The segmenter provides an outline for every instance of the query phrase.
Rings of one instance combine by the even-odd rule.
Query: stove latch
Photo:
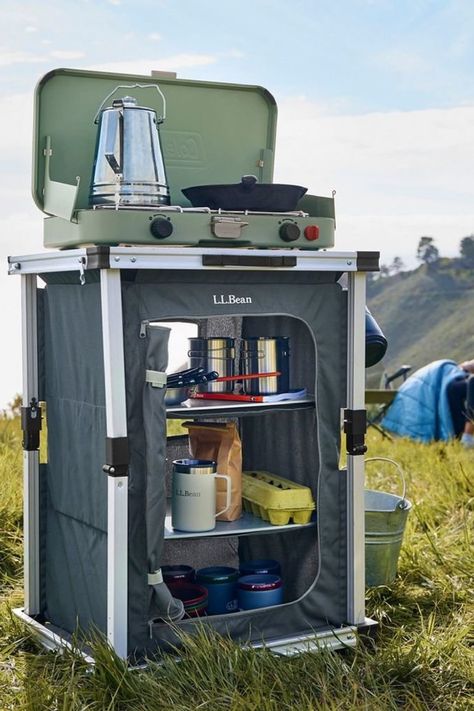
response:
[[[248,222],[243,221],[240,217],[236,217],[217,215],[211,217],[211,232],[215,237],[223,239],[238,239],[241,235],[243,228],[247,226]]]

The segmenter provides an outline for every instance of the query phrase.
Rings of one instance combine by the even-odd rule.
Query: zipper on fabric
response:
[[[147,337],[147,328],[151,321],[150,319],[146,320],[142,320],[140,324],[140,328],[139,337],[143,339]]]

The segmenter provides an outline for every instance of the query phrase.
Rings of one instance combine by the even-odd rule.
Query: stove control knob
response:
[[[152,220],[150,224],[150,231],[153,237],[157,239],[163,239],[168,237],[172,234],[173,230],[173,226],[170,220],[161,217],[157,217]]]
[[[300,229],[298,225],[294,223],[290,222],[284,222],[279,229],[279,234],[280,238],[286,242],[291,242],[297,240],[300,236]]]

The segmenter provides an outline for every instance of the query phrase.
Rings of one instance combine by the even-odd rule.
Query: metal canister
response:
[[[290,388],[289,375],[289,359],[290,355],[289,342],[289,337],[280,336],[270,337],[256,336],[243,339],[240,362],[240,371],[242,375],[279,371],[280,375],[243,381],[246,393],[253,395],[263,395],[288,392]]]
[[[204,367],[206,372],[217,371],[220,377],[233,376],[235,373],[235,339],[230,337],[210,337],[208,338],[196,337],[194,338],[189,338],[189,349],[188,353],[189,363],[189,367]],[[200,391],[211,392],[232,392],[234,386],[233,382],[211,382],[197,386]]]

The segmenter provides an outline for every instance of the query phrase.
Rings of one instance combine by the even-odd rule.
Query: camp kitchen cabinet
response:
[[[367,624],[364,606],[364,436],[365,272],[377,269],[378,253],[356,252],[129,246],[117,247],[98,246],[9,258],[9,272],[20,276],[22,285],[24,476],[25,490],[25,604],[16,614],[33,628],[47,647],[67,645],[78,624],[83,631],[100,628],[120,657],[152,654],[176,641],[171,627],[153,620],[153,594],[147,577],[172,555],[175,544],[192,557],[204,539],[209,552],[230,535],[236,557],[273,557],[282,563],[288,600],[280,606],[182,621],[177,626],[192,634],[201,623],[243,644],[266,645],[286,653],[328,645],[332,647],[354,644],[356,630]],[[234,327],[234,335],[283,335],[291,337],[291,386],[308,388],[306,401],[226,406],[215,415],[239,419],[245,468],[265,469],[310,486],[316,501],[316,520],[307,526],[270,527],[259,520],[235,522],[224,535],[181,536],[165,530],[166,502],[165,480],[166,459],[176,458],[166,442],[166,417],[213,419],[200,410],[165,408],[164,391],[145,382],[145,370],[167,370],[167,349],[140,337],[143,321],[194,321],[214,329]],[[39,462],[40,414],[38,402],[47,414],[47,462]],[[342,410],[347,444],[347,466],[339,469]],[[246,299],[215,298],[229,293]]]

